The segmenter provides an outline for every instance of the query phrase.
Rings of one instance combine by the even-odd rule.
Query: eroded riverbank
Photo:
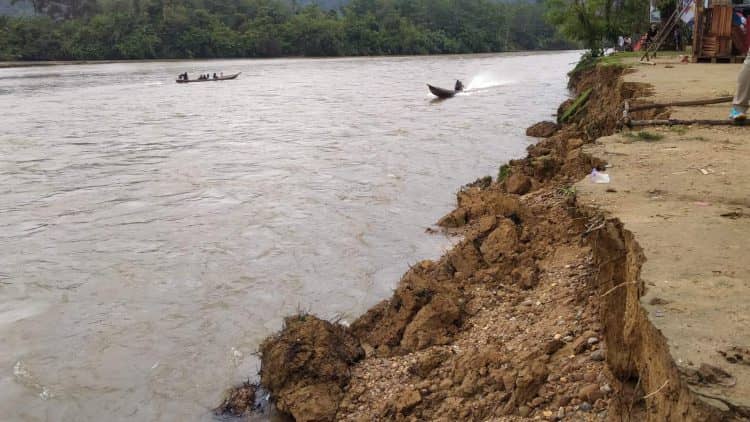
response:
[[[497,163],[521,156],[530,142],[521,129],[546,114],[542,105],[562,102],[565,96],[564,74],[577,52],[435,57],[249,60],[102,64],[0,70],[0,102],[9,123],[0,134],[2,177],[0,249],[3,263],[0,280],[0,420],[92,420],[107,414],[110,420],[209,420],[225,386],[245,381],[261,365],[254,353],[263,339],[281,328],[284,317],[302,309],[331,320],[338,315],[350,321],[389,294],[411,262],[439,256],[452,242],[444,236],[425,236],[425,228],[453,208],[456,188],[480,175],[497,173]],[[461,76],[468,92],[449,101],[433,103],[421,77],[444,85]],[[212,69],[243,74],[227,84],[175,84],[173,75],[204,73]],[[540,71],[531,74],[520,71],[531,67]]]
[[[587,92],[588,102],[548,138],[529,148],[528,157],[508,163],[499,182],[468,185],[457,196],[458,207],[439,223],[449,231],[462,235],[463,240],[438,260],[416,263],[403,277],[391,299],[379,303],[347,327],[308,315],[288,317],[284,329],[261,345],[261,384],[269,390],[279,410],[299,420],[510,420],[529,418],[583,420],[742,420],[741,409],[721,409],[698,398],[682,378],[661,334],[644,315],[639,301],[646,288],[639,276],[645,257],[635,238],[616,217],[606,217],[596,208],[579,205],[573,185],[595,167],[604,169],[604,162],[584,151],[583,146],[615,131],[622,102],[648,92],[647,85],[622,81],[622,67],[597,67],[575,74],[570,83],[576,96]],[[648,118],[665,110],[648,111]]]
[[[750,274],[744,257],[750,245],[748,228],[750,175],[745,164],[750,153],[747,127],[689,127],[674,126],[626,131],[602,138],[586,148],[587,152],[607,160],[610,166],[611,183],[605,186],[582,182],[577,184],[578,204],[602,216],[602,229],[592,236],[602,264],[598,282],[603,288],[614,289],[604,300],[603,308],[610,311],[603,316],[608,345],[617,344],[608,358],[611,368],[652,395],[648,401],[651,420],[747,420],[750,416],[750,336],[748,307]],[[638,70],[625,76],[625,81],[647,81],[654,87],[649,97],[636,100],[660,103],[713,98],[732,92],[739,65],[681,64],[676,60],[661,59],[655,66],[640,66]],[[704,106],[674,107],[669,111],[673,119],[724,119],[728,110],[728,103]],[[618,262],[610,259],[624,254],[628,259]],[[694,80],[687,87],[679,81]],[[699,78],[708,73],[712,78]]]

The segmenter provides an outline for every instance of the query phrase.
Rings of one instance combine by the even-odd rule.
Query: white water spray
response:
[[[512,83],[512,81],[501,79],[491,72],[482,72],[473,77],[467,86],[466,90],[474,90],[485,89],[508,84]]]

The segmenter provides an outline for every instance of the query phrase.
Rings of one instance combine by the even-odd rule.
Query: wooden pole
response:
[[[745,121],[743,122],[736,122],[730,119],[720,120],[691,120],[669,119],[664,120],[626,120],[625,124],[630,127],[658,126],[695,125],[720,126],[750,126],[750,122]]]
[[[640,105],[629,106],[628,112],[650,109],[655,108],[661,108],[683,106],[694,106],[716,104],[732,102],[734,97],[729,96],[712,99],[700,100],[684,101],[680,101],[665,103],[659,103]]]

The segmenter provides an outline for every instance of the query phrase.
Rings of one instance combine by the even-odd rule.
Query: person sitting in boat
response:
[[[213,73],[213,79],[217,79],[217,74],[215,73]]]
[[[455,91],[463,91],[464,87],[463,83],[459,80],[457,80],[455,84]]]

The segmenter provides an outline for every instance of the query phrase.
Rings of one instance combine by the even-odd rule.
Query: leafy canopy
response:
[[[544,19],[545,7],[542,3],[505,3],[494,0],[352,0],[337,9],[326,9],[292,0],[33,0],[37,15],[32,17],[0,17],[0,60],[64,60],[305,56],[468,53],[570,48],[575,47]]]

